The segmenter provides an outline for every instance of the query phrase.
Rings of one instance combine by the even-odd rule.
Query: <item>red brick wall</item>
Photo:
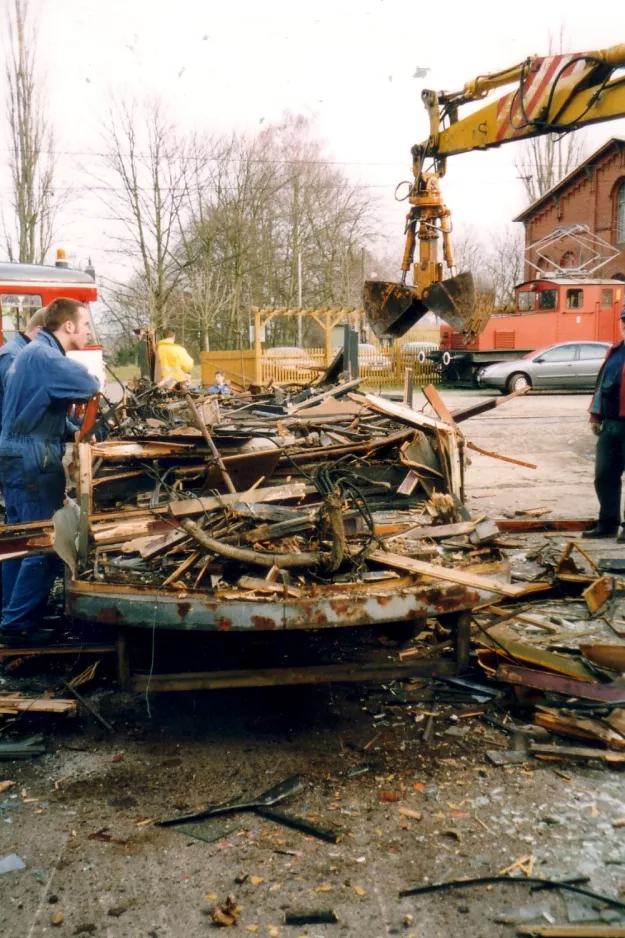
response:
[[[621,250],[616,258],[595,274],[594,276],[610,278],[619,273],[625,280],[625,244],[616,245],[616,197],[620,184],[625,183],[625,147],[621,147],[620,154],[616,143],[599,157],[580,171],[568,184],[557,191],[556,196],[540,204],[533,213],[527,215],[524,221],[526,247],[549,234],[557,227],[575,223],[587,225],[591,231]],[[526,264],[526,280],[535,276],[535,270]]]

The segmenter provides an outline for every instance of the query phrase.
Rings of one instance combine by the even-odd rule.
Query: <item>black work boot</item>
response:
[[[582,538],[593,539],[615,537],[618,530],[618,524],[607,524],[598,520],[591,528],[582,532]]]
[[[616,542],[620,544],[625,544],[625,525],[622,525],[618,533],[616,538]]]
[[[0,644],[12,647],[34,647],[47,645],[53,643],[56,634],[51,630],[30,627],[25,629],[4,629],[0,628]]]

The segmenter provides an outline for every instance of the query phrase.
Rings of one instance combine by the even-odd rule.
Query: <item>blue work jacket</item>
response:
[[[1,429],[1,419],[6,379],[7,373],[14,360],[20,351],[31,341],[25,334],[18,332],[11,340],[0,348],[0,431]]]
[[[0,480],[6,485],[28,484],[44,473],[63,472],[62,459],[65,451],[66,419],[67,406],[70,401],[85,401],[100,390],[99,383],[82,364],[67,358],[61,345],[51,333],[41,330],[35,339],[20,352],[8,370],[4,398],[0,439]]]

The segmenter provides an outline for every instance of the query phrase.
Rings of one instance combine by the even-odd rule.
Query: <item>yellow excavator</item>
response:
[[[400,337],[429,310],[436,314],[471,341],[481,332],[493,309],[493,296],[488,284],[475,282],[471,272],[456,273],[451,237],[451,213],[442,200],[439,180],[445,175],[447,156],[486,149],[544,134],[563,134],[588,125],[625,116],[625,75],[615,76],[616,71],[625,67],[625,43],[604,50],[530,58],[507,70],[479,76],[454,93],[423,91],[421,96],[429,117],[430,131],[426,141],[412,147],[414,182],[409,183],[405,249],[401,267],[402,282],[365,281],[363,301],[369,324],[377,336]],[[516,87],[500,98],[459,120],[460,106],[485,98],[492,90],[514,83]],[[445,279],[438,251],[441,238],[444,264],[450,274]],[[405,283],[413,267],[413,285]]]

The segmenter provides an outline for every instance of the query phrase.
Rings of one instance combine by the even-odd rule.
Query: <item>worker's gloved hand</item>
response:
[[[591,426],[592,431],[594,435],[598,437],[599,436],[601,431],[602,425],[601,423],[592,423]]]

